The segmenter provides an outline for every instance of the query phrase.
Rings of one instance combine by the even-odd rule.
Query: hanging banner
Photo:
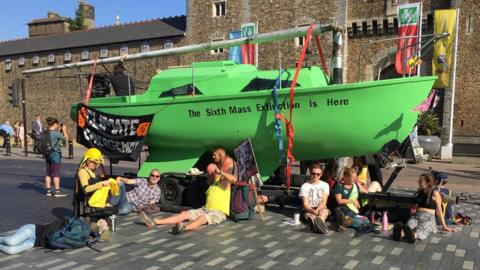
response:
[[[420,12],[420,3],[413,3],[409,4],[403,4],[398,6],[398,31],[399,37],[412,36],[418,35],[420,26],[420,20],[419,16]],[[417,38],[406,38],[402,39],[399,39],[397,47],[395,66],[397,73],[402,74],[412,74],[417,72],[415,66],[411,67],[408,64],[408,60],[414,56],[417,51],[417,46],[411,46],[417,42]]]
[[[434,32],[435,34],[444,33],[451,33],[448,37],[441,39],[434,44],[434,49],[432,61],[432,69],[433,75],[439,76],[434,85],[435,88],[445,88],[449,87],[450,71],[453,59],[453,49],[455,37],[455,29],[457,13],[457,9],[450,9],[448,10],[435,10]]]
[[[242,44],[241,47],[243,63],[246,64],[250,64],[255,65],[256,63],[256,44]],[[256,24],[254,23],[246,23],[241,25],[241,37],[249,37],[253,36],[257,33],[256,30]]]
[[[233,61],[238,64],[241,64],[242,62],[242,55],[240,46],[233,46],[235,47],[230,47],[229,52],[229,59]],[[234,31],[229,33],[229,38],[230,40],[237,39],[241,37],[241,31]]]
[[[135,161],[137,160],[145,138],[148,133],[149,128],[154,115],[132,116],[123,116],[104,113],[87,106],[83,104],[79,104],[77,108],[77,142],[88,148],[95,147],[99,149],[105,156],[112,160],[118,160]]]

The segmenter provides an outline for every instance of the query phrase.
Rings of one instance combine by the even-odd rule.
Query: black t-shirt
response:
[[[117,73],[113,75],[112,75],[110,79],[112,85],[114,89],[116,96],[122,96],[135,95],[135,89],[133,79],[127,75],[122,73]]]
[[[67,224],[68,220],[64,218],[62,219],[58,219],[48,224],[35,224],[36,237],[34,246],[37,247],[47,247],[48,245],[48,239],[53,233],[62,228]]]

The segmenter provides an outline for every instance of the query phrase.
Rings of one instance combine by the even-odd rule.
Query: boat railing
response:
[[[415,57],[416,59],[420,60],[422,56],[426,55],[432,49],[434,44],[439,40],[447,37],[451,34],[447,33],[441,33],[437,34],[432,34],[418,35],[399,37],[389,38],[377,40],[370,40],[367,46],[361,48],[357,58],[356,80],[357,82],[361,81],[361,67],[360,69],[361,59],[364,51],[370,48],[373,44],[390,41],[404,39],[416,38],[417,41],[407,46],[407,42],[403,42],[402,55],[402,76],[405,77],[406,73],[405,71],[408,66],[408,60],[406,56],[406,51],[411,48],[417,48],[410,58],[411,59]],[[377,80],[381,79],[380,78],[381,70],[379,69],[377,76]],[[407,73],[411,76],[410,72]]]

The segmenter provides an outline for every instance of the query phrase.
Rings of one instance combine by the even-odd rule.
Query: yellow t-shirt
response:
[[[206,193],[206,201],[205,208],[208,210],[213,210],[222,212],[226,215],[229,216],[230,200],[231,190],[230,185],[226,188],[223,187],[220,181],[221,177],[218,177],[215,181],[209,188]]]

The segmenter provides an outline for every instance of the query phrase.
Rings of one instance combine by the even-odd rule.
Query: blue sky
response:
[[[172,16],[185,14],[186,10],[186,0],[88,0],[84,1],[95,6],[95,26],[111,25],[115,23],[115,17],[118,9],[121,22],[124,23],[142,20]],[[0,17],[0,41],[28,37],[28,28],[27,23],[33,19],[43,18],[47,17],[47,11],[54,11],[58,13],[62,16],[75,17],[75,11],[78,5],[78,0],[20,0],[18,1],[1,1],[2,7],[2,14]]]

